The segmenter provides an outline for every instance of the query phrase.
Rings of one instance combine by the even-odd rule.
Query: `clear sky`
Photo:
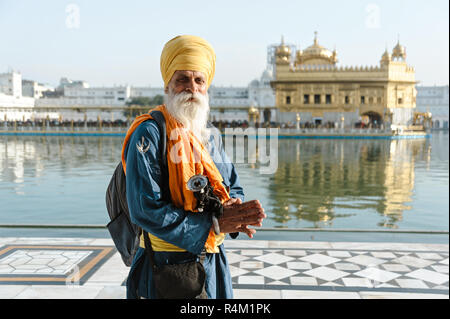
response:
[[[216,74],[213,84],[220,85],[246,86],[252,79],[259,77],[266,65],[267,46],[279,42],[283,34],[286,42],[295,44],[303,49],[312,44],[314,31],[318,31],[319,43],[330,49],[337,48],[339,65],[377,65],[386,47],[391,51],[398,39],[407,49],[407,63],[416,68],[416,79],[423,85],[445,85],[449,83],[449,0],[393,0],[387,1],[367,0],[328,0],[302,1],[228,0],[162,1],[148,0],[112,1],[94,0],[50,1],[0,0],[0,74],[11,69],[21,71],[23,78],[56,85],[61,77],[87,81],[92,86],[109,86],[123,84],[163,87],[159,67],[159,58],[164,43],[178,34],[193,34],[206,38],[213,46],[217,55]]]

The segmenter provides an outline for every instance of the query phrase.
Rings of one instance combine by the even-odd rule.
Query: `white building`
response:
[[[416,86],[417,91],[416,102],[416,108],[417,112],[432,112],[433,128],[438,129],[449,129],[449,86],[447,85],[445,86]]]
[[[60,79],[60,83],[58,87],[58,90],[64,90],[64,88],[69,87],[70,87],[89,88],[89,84],[85,81],[79,80],[72,80],[65,77],[64,77]]]
[[[0,74],[0,121],[25,121],[31,118],[34,105],[34,99],[30,97],[22,97],[22,76],[19,72],[11,71],[11,72]]]
[[[211,120],[216,121],[241,121],[248,120],[248,111],[250,107],[254,107],[258,109],[260,114],[259,122],[264,122],[267,120],[276,121],[275,96],[270,84],[273,75],[269,70],[265,70],[259,79],[255,79],[246,87],[217,87],[212,85],[208,90],[209,94],[211,110]],[[265,110],[270,110],[269,119],[266,119],[264,114]]]
[[[60,83],[56,90],[60,95],[55,97],[47,97],[36,99],[35,105],[37,109],[38,118],[47,115],[51,110],[59,112],[58,118],[63,120],[67,119],[78,121],[91,120],[95,121],[99,118],[106,120],[124,119],[123,110],[105,111],[99,110],[98,107],[118,107],[125,106],[131,95],[131,88],[127,85],[123,86],[105,87],[92,87],[85,81],[76,81],[65,78],[61,78]],[[78,106],[83,107],[83,110],[73,108]],[[49,108],[48,112],[44,112],[42,108]],[[90,110],[84,111],[84,108],[93,108]]]
[[[13,96],[16,97],[21,97],[22,95],[22,76],[19,72],[11,71],[13,72],[4,73],[0,74],[0,93]]]
[[[34,81],[30,80],[22,80],[22,96],[27,97],[32,97],[38,99],[38,98],[42,98],[44,94],[44,92],[49,92],[47,91],[54,92],[55,88],[51,86]]]
[[[36,101],[36,106],[97,106],[123,106],[130,97],[130,86],[98,87],[91,88],[87,82],[83,81],[75,81],[65,78],[61,78],[60,83],[56,90],[61,93],[60,96],[55,97],[41,98]]]
[[[244,120],[248,117],[246,108],[249,104],[248,88],[244,87],[227,87],[211,85],[208,90],[209,102],[211,108],[210,115],[210,119],[213,121],[233,121]]]
[[[130,96],[131,98],[138,97],[145,97],[152,98],[158,95],[160,95],[164,96],[164,88],[160,87],[161,88],[145,87],[131,87],[130,92]]]
[[[68,87],[64,87],[64,99],[74,100],[77,105],[93,105],[91,106],[99,105],[116,106],[120,106],[125,105],[126,101],[130,98],[130,86],[118,86],[114,87],[96,87],[90,88]]]

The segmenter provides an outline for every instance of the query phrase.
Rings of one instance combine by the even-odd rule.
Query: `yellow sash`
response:
[[[222,177],[206,148],[204,146],[191,131],[184,130],[182,125],[166,110],[165,105],[160,105],[150,111],[157,110],[163,113],[166,123],[166,129],[168,138],[167,147],[167,160],[169,175],[169,183],[172,202],[176,207],[181,208],[187,211],[196,211],[196,200],[192,191],[187,189],[187,182],[192,175],[201,174],[207,176],[214,189],[214,192],[223,203],[230,198],[228,192],[222,183]],[[131,125],[126,134],[122,150],[122,163],[126,174],[125,149],[127,144],[133,132],[143,121],[152,119],[151,114],[144,114],[137,117]],[[218,246],[224,241],[225,234],[216,235],[211,229],[205,244],[206,251],[210,253],[215,253],[219,252]],[[153,250],[158,251],[185,251],[185,250],[149,234],[151,241]],[[141,234],[140,246],[145,247],[143,237]]]

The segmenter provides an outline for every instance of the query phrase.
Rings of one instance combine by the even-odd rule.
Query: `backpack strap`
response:
[[[155,110],[150,112],[150,114],[157,124],[158,124],[160,136],[160,145],[161,163],[161,187],[163,190],[162,195],[164,199],[170,201],[170,191],[168,185],[168,177],[167,150],[167,142],[166,125],[164,115],[159,111]],[[157,267],[154,258],[154,253],[148,233],[144,229],[143,231],[144,240],[145,246],[145,252],[149,259],[153,271],[157,271]]]
[[[150,114],[157,123],[159,128],[160,136],[160,149],[162,169],[161,170],[161,178],[163,186],[164,191],[162,193],[165,200],[170,199],[170,193],[166,192],[170,189],[167,186],[168,176],[167,151],[167,143],[166,124],[164,116],[160,111],[155,110],[150,112]]]
[[[162,195],[163,199],[170,202],[170,189],[168,184],[168,180],[169,171],[168,173],[167,154],[167,144],[166,125],[164,115],[159,111],[155,110],[150,112],[150,114],[157,123],[159,128],[160,134],[160,142],[161,162],[162,166],[161,173],[161,187],[163,190]],[[154,253],[148,233],[144,229],[143,232],[145,247],[145,252],[149,259],[150,265],[153,271],[157,271],[158,269],[154,259]],[[206,253],[204,248],[199,257],[201,264],[204,261]]]

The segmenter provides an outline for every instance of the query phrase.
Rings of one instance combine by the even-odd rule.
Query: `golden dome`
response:
[[[335,49],[333,52],[318,44],[317,33],[316,31],[313,45],[309,46],[309,47],[302,51],[297,52],[297,63],[302,64],[310,60],[314,60],[312,64],[334,64],[337,62],[337,52]],[[317,60],[321,60],[319,63]]]
[[[314,44],[310,46],[303,51],[303,53],[306,57],[306,55],[318,56],[331,57],[332,55],[331,51],[318,44],[317,36],[316,38],[315,36],[314,43]]]
[[[289,46],[285,45],[284,40],[284,39],[282,36],[281,43],[276,49],[276,53],[275,51],[277,63],[280,63],[289,64],[291,55],[291,50]]]

